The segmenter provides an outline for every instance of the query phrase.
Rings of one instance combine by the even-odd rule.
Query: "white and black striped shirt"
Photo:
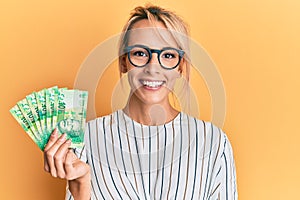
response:
[[[155,126],[149,126],[143,125],[133,120],[120,109],[110,115],[98,118],[87,123],[85,135],[85,146],[83,150],[78,153],[81,159],[90,165],[92,178],[91,183],[92,187],[91,196],[93,200],[107,199],[158,200],[176,199],[180,200],[191,199],[222,199],[227,200],[237,199],[236,176],[234,162],[231,145],[224,132],[219,128],[210,123],[189,116],[182,112],[178,114],[174,120],[163,125]],[[66,199],[73,199],[68,189]]]

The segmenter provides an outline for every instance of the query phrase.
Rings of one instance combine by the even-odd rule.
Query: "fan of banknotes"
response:
[[[87,91],[75,90],[70,90],[66,88],[59,88],[55,86],[53,87],[44,89],[40,91],[31,93],[22,100],[17,103],[10,111],[13,116],[25,131],[41,150],[43,150],[48,141],[50,135],[56,127],[59,133],[59,134],[66,133],[67,138],[71,140],[71,148],[83,148],[83,141],[86,117],[87,100],[88,96]]]

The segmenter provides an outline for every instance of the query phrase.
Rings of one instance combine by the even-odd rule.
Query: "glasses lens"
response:
[[[162,66],[166,68],[174,68],[178,64],[180,60],[180,56],[178,52],[174,49],[166,49],[162,51],[160,55],[160,61]]]
[[[139,47],[135,47],[131,49],[129,53],[129,58],[132,64],[136,66],[144,66],[148,61],[150,57],[149,58],[149,53],[146,49]]]

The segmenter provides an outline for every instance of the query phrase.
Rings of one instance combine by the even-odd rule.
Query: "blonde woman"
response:
[[[45,170],[55,177],[66,179],[68,183],[66,199],[181,199],[237,199],[237,193],[234,161],[230,142],[223,131],[209,122],[197,119],[173,108],[169,101],[169,95],[173,90],[176,79],[182,76],[189,81],[189,49],[187,39],[188,33],[186,24],[174,13],[159,7],[151,5],[134,9],[127,23],[124,27],[119,46],[119,65],[121,74],[127,74],[131,89],[127,104],[122,110],[116,111],[109,115],[97,118],[87,123],[85,135],[85,147],[75,154],[69,147],[70,141],[66,139],[65,135],[60,136],[54,131],[45,149]]]

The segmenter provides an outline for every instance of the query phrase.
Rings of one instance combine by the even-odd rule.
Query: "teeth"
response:
[[[142,83],[145,87],[146,86],[154,88],[162,85],[163,83],[163,81],[142,81]]]

